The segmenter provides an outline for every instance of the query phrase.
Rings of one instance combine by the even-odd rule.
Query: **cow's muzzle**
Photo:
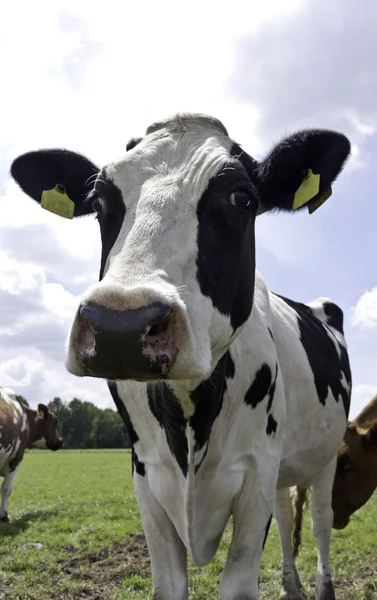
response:
[[[75,323],[76,331],[73,350],[80,365],[87,376],[105,378],[109,380],[122,380],[131,379],[139,381],[162,379],[167,376],[176,359],[178,351],[175,343],[174,326],[176,315],[172,307],[164,303],[157,301],[146,306],[123,310],[114,310],[102,305],[91,302],[83,303],[80,307]]]

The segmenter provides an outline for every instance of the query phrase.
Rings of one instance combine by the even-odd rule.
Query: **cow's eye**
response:
[[[237,190],[230,195],[229,199],[231,204],[237,208],[243,210],[250,208],[252,204],[252,199],[251,201],[250,193],[246,190]]]
[[[101,197],[97,196],[93,199],[92,203],[92,207],[95,212],[98,213],[102,212],[105,206],[105,202],[104,201]]]

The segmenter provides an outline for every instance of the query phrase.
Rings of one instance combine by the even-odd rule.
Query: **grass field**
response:
[[[129,451],[94,451],[62,451],[55,454],[46,451],[28,452],[16,478],[9,504],[10,524],[0,526],[0,600],[146,600],[151,594],[149,561],[133,490]],[[338,600],[377,600],[377,493],[354,517],[350,525],[342,532],[333,531],[332,556],[333,571]],[[190,600],[218,599],[218,583],[230,537],[230,529],[227,529],[220,551],[210,565],[201,569],[190,566]],[[273,521],[263,557],[260,580],[261,599],[278,599],[280,583],[280,550],[276,525]],[[303,597],[307,599],[312,598],[316,567],[316,554],[307,514],[298,564],[305,591]]]

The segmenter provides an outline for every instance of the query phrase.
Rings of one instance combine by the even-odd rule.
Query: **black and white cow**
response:
[[[188,600],[187,549],[197,565],[205,565],[215,555],[229,517],[233,515],[233,536],[220,584],[221,600],[257,600],[261,555],[273,512],[278,520],[283,556],[282,598],[299,599],[299,581],[291,550],[292,513],[289,485],[311,485],[313,528],[318,547],[317,600],[334,600],[328,553],[332,523],[331,494],[337,451],[346,428],[351,388],[351,374],[342,326],[344,313],[327,298],[301,304],[268,291],[255,266],[255,217],[263,211],[315,209],[331,194],[331,186],[351,151],[345,135],[325,130],[303,130],[280,142],[261,163],[253,159],[234,142],[218,119],[194,114],[180,114],[149,127],[144,138],[130,141],[125,155],[100,170],[86,158],[68,150],[52,149],[27,153],[15,159],[10,172],[24,191],[47,209],[70,218],[97,213],[102,242],[100,281],[85,292],[71,328],[66,366],[74,375],[104,378],[129,431],[133,446],[134,484],[150,554],[155,600]]]

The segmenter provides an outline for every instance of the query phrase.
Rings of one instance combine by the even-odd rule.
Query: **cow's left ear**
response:
[[[284,139],[272,149],[264,161],[259,163],[255,162],[252,171],[249,175],[259,191],[260,201],[260,207],[258,214],[272,210],[291,211],[307,208],[311,214],[332,194],[332,184],[342,169],[350,153],[351,146],[347,137],[343,134],[328,130],[304,130]]]
[[[45,420],[49,419],[48,418],[49,413],[48,409],[46,405],[40,403],[39,405],[38,403],[38,413],[40,417],[41,418]]]
[[[47,210],[63,217],[71,219],[93,213],[92,199],[88,198],[88,194],[93,188],[93,184],[99,171],[98,167],[84,156],[75,152],[59,148],[53,148],[28,152],[17,157],[11,165],[11,175],[25,193]]]

